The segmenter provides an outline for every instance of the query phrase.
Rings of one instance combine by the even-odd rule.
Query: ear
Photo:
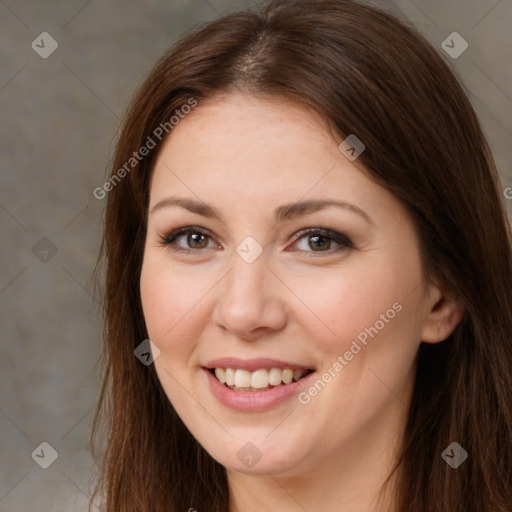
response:
[[[457,301],[452,293],[442,287],[432,285],[426,303],[425,319],[423,324],[421,340],[427,343],[437,343],[443,341],[449,337],[463,318],[464,310],[463,306]]]

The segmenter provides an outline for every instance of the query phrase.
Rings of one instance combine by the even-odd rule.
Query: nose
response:
[[[287,313],[282,294],[286,288],[269,266],[264,252],[254,261],[249,263],[234,252],[231,268],[217,288],[218,297],[213,314],[213,321],[224,330],[236,337],[248,340],[254,340],[268,335],[272,332],[281,329],[286,325]]]

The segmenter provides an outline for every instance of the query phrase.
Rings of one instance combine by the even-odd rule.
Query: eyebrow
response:
[[[330,199],[326,200],[310,200],[286,204],[278,207],[274,211],[274,216],[277,223],[291,220],[298,217],[311,214],[329,207],[337,207],[342,208],[357,214],[365,219],[369,224],[374,225],[374,223],[370,216],[363,210],[357,206],[347,202]],[[160,201],[151,209],[150,214],[167,207],[177,206],[188,210],[193,213],[209,218],[215,218],[222,221],[222,215],[217,209],[212,206],[202,202],[187,198],[169,197]]]

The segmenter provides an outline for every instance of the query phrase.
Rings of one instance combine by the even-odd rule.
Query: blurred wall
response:
[[[0,226],[2,237],[0,260],[0,319],[1,323],[0,394],[0,512],[84,510],[90,490],[92,464],[86,443],[99,386],[99,372],[95,367],[101,344],[102,326],[92,294],[91,275],[99,249],[104,201],[96,199],[91,192],[103,184],[117,130],[132,93],[159,56],[176,40],[177,36],[201,22],[250,4],[242,1],[204,0],[73,0],[69,1],[1,0],[0,5],[0,141]],[[512,36],[510,30],[512,2],[504,0],[435,1],[431,0],[370,1],[411,20],[441,53],[465,85],[489,139],[501,173],[504,190],[512,185],[511,157],[512,93]],[[442,42],[455,31],[463,38],[450,42],[452,57],[442,49]],[[512,189],[505,200],[509,214],[512,210]],[[468,49],[454,58],[466,40]]]

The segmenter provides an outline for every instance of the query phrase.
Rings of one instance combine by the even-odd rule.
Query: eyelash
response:
[[[332,230],[324,228],[308,228],[297,233],[294,243],[306,236],[320,235],[337,243],[340,247],[333,250],[321,251],[305,251],[305,252],[330,254],[341,252],[340,251],[354,248],[352,241],[347,236]],[[188,226],[176,230],[162,237],[160,241],[161,245],[167,247],[176,252],[189,254],[195,252],[199,252],[209,248],[197,249],[187,249],[179,247],[175,244],[176,239],[183,235],[194,234],[200,234],[207,237],[212,238],[207,231],[200,228],[192,226]]]

